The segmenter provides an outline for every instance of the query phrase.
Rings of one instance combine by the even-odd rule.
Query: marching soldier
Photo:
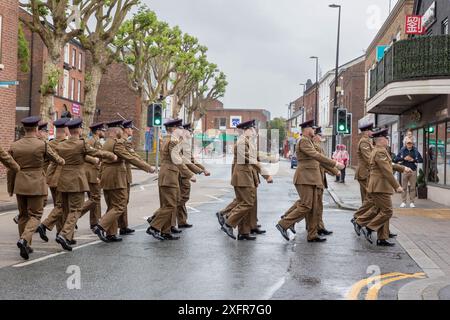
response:
[[[94,233],[104,242],[121,242],[123,238],[117,237],[118,225],[118,221],[121,215],[125,213],[127,209],[128,198],[127,183],[127,172],[125,162],[129,162],[144,171],[152,174],[156,169],[140,159],[134,156],[127,150],[123,136],[123,120],[117,120],[107,124],[108,128],[107,139],[103,147],[103,151],[108,151],[116,155],[116,160],[103,159],[100,177],[101,183],[101,187],[104,191],[104,195],[107,206],[107,211],[102,217],[99,223],[93,229]]]
[[[187,167],[181,153],[181,141],[183,134],[182,120],[171,120],[164,124],[167,129],[168,134],[164,138],[161,150],[161,165],[158,182],[159,189],[160,207],[155,213],[153,218],[149,220],[150,226],[147,230],[148,234],[159,240],[179,240],[179,237],[171,235],[173,223],[173,218],[176,217],[178,207],[180,200],[180,176],[182,175],[187,178],[192,182],[196,182],[196,176]]]
[[[302,131],[302,137],[299,141],[296,148],[297,157],[299,164],[294,177],[294,183],[300,198],[295,205],[289,209],[285,216],[281,219],[276,227],[284,238],[288,241],[290,240],[287,230],[292,228],[296,223],[306,217],[306,221],[308,228],[308,242],[323,242],[327,239],[320,238],[318,234],[318,218],[314,207],[317,205],[319,191],[323,186],[323,180],[320,169],[320,165],[341,170],[344,166],[335,161],[328,158],[323,155],[315,149],[312,139],[314,136],[314,120],[305,122],[301,125]]]
[[[191,124],[183,124],[184,132],[182,143],[182,151],[183,157],[189,170],[196,174],[202,174],[202,173],[206,176],[210,176],[209,170],[206,170],[204,166],[196,161],[194,156],[192,153],[192,128]],[[194,227],[187,222],[188,215],[186,205],[190,198],[191,187],[191,183],[190,178],[185,175],[180,174],[180,201],[178,206],[177,213],[176,217],[179,229],[186,229]],[[175,230],[172,230],[172,234]]]
[[[52,196],[54,207],[46,219],[38,226],[37,231],[43,241],[48,242],[49,240],[46,234],[46,231],[52,231],[55,226],[58,234],[62,230],[67,214],[62,205],[62,199],[61,195],[57,190],[58,181],[62,168],[63,167],[54,162],[51,162],[48,167],[46,173],[46,181]],[[57,145],[66,140],[69,134],[66,124],[71,119],[67,118],[61,118],[53,122],[55,130],[55,139],[51,140],[48,144],[53,150],[56,150]]]
[[[327,173],[333,176],[339,176],[341,172],[334,167],[328,167],[321,164],[320,166],[320,170],[323,181],[323,188],[321,187],[318,188],[318,197],[317,202],[314,208],[317,212],[316,214],[318,218],[318,236],[328,236],[334,233],[326,229],[323,220],[323,197],[324,189],[328,189],[328,185],[326,175]],[[321,145],[322,141],[322,128],[320,127],[315,130],[315,135],[313,139],[316,150],[324,156],[326,155]]]
[[[227,218],[219,219],[222,230],[232,239],[237,240],[233,232],[233,228],[238,227],[238,240],[256,240],[256,237],[251,236],[252,223],[251,219],[257,204],[257,188],[260,183],[259,174],[270,184],[273,183],[273,179],[262,167],[260,162],[258,162],[256,142],[250,141],[256,137],[256,121],[252,120],[238,125],[237,128],[244,130],[243,134],[238,140],[234,149],[235,155],[234,160],[234,166],[231,183],[235,190],[237,204],[231,211]]]
[[[100,169],[101,165],[100,162],[92,163],[87,161],[85,164],[85,170],[87,177],[89,186],[89,190],[88,194],[89,198],[84,204],[82,209],[80,218],[85,215],[89,211],[90,213],[90,227],[92,230],[94,226],[97,225],[101,217],[101,199],[100,176]],[[104,124],[103,122],[97,123],[90,126],[92,137],[86,141],[87,145],[97,150],[102,150],[102,145],[100,139],[104,138]]]
[[[133,122],[130,120],[125,120],[123,124],[124,143],[127,150],[132,156],[143,162],[145,161],[137,154],[135,150],[132,142],[133,132]],[[131,234],[135,232],[135,230],[128,228],[128,218],[127,207],[124,213],[120,216],[118,221],[119,231],[120,235],[127,235]],[[130,200],[130,193],[132,181],[132,173],[131,166],[130,162],[126,161],[125,164],[127,172],[127,205]]]
[[[360,186],[360,190],[362,205],[355,214],[351,222],[354,223],[357,218],[371,209],[372,205],[371,199],[366,199],[368,198],[368,194],[367,190],[369,177],[369,164],[370,158],[373,148],[373,142],[371,138],[373,127],[373,123],[366,125],[364,125],[359,128],[362,133],[362,136],[358,144],[358,149],[357,153],[358,157],[358,166],[355,173],[355,178],[358,182]]]
[[[75,119],[66,123],[66,127],[69,129],[70,135],[69,139],[57,145],[56,150],[61,157],[65,160],[65,164],[62,168],[57,187],[57,191],[61,194],[63,207],[67,212],[67,217],[62,230],[56,237],[56,242],[60,244],[62,248],[68,251],[72,250],[70,243],[73,243],[73,237],[77,220],[81,216],[81,212],[84,202],[84,193],[89,191],[89,186],[84,168],[85,168],[85,155],[93,157],[103,158],[112,161],[118,159],[112,152],[98,150],[91,147],[81,137],[82,123],[82,119]]]
[[[16,194],[19,211],[19,231],[20,239],[17,244],[22,258],[29,259],[29,255],[32,251],[30,246],[32,241],[32,237],[40,222],[43,213],[44,201],[47,196],[48,187],[44,179],[43,168],[46,156],[60,165],[64,165],[64,160],[44,141],[40,140],[37,136],[37,128],[40,117],[28,117],[21,121],[25,130],[25,136],[11,145],[10,154],[19,165],[21,169],[15,176],[13,193]]]
[[[375,142],[375,147],[371,154],[369,162],[370,177],[368,182],[368,186],[367,190],[373,203],[372,209],[357,218],[355,222],[355,229],[357,233],[362,231],[368,241],[373,244],[372,235],[373,231],[378,233],[377,246],[394,246],[395,244],[387,241],[389,238],[389,221],[393,214],[392,203],[392,196],[394,189],[398,194],[404,191],[393,175],[393,169],[403,172],[409,172],[408,168],[397,165],[393,168],[391,157],[387,150],[388,142],[388,129],[384,129],[373,133],[372,136]]]

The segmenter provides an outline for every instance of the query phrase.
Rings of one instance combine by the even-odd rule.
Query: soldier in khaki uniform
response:
[[[317,205],[318,194],[323,187],[323,179],[320,169],[320,165],[341,170],[344,166],[335,161],[328,158],[323,155],[315,149],[312,139],[314,136],[314,120],[305,122],[301,125],[302,131],[302,137],[299,141],[296,148],[297,157],[299,164],[294,177],[294,183],[300,198],[295,204],[295,208],[291,208],[279,222],[277,228],[285,239],[289,241],[289,236],[287,230],[292,228],[296,223],[306,217],[306,221],[308,228],[308,242],[323,242],[327,239],[320,238],[318,234],[318,219],[315,208]]]
[[[61,157],[65,160],[65,164],[62,168],[57,187],[57,191],[61,194],[63,207],[67,212],[67,217],[65,223],[61,232],[57,235],[56,240],[65,250],[71,251],[72,248],[69,242],[73,240],[76,223],[81,214],[84,202],[84,193],[89,191],[89,187],[85,170],[85,156],[103,158],[112,161],[118,159],[112,152],[97,150],[88,145],[81,137],[82,119],[75,119],[66,123],[71,135],[69,139],[56,145],[56,150]]]
[[[389,238],[389,221],[393,214],[392,203],[392,195],[394,190],[399,193],[404,191],[393,175],[393,168],[391,156],[387,150],[388,142],[387,136],[388,134],[388,129],[384,129],[373,133],[372,137],[375,139],[375,147],[371,154],[369,163],[370,169],[370,176],[367,190],[369,193],[374,205],[371,210],[358,217],[355,222],[355,230],[363,232],[367,240],[373,244],[372,236],[372,232],[377,231],[378,235],[377,246],[393,246],[394,244],[387,241]],[[394,169],[403,172],[409,172],[408,168],[399,165],[395,165]]]
[[[171,234],[171,230],[173,225],[173,219],[176,215],[180,198],[180,174],[189,178],[191,182],[196,182],[196,176],[187,167],[181,153],[181,141],[183,134],[182,120],[170,120],[164,124],[167,129],[168,134],[164,138],[161,150],[161,165],[158,182],[159,189],[160,207],[155,213],[153,218],[149,220],[150,226],[147,230],[148,234],[159,240],[178,240],[179,238]]]
[[[133,123],[130,119],[123,122],[123,132],[124,136],[123,137],[126,149],[133,156],[137,159],[144,161],[135,150],[132,142],[133,132]],[[120,216],[118,221],[119,231],[120,235],[127,235],[131,234],[135,232],[135,230],[128,228],[128,213],[126,208],[124,213]],[[132,171],[130,162],[126,161],[125,164],[127,172],[127,205],[130,200],[130,193],[132,181]]]
[[[129,152],[122,137],[123,133],[123,120],[117,120],[107,124],[108,128],[107,139],[103,146],[103,150],[113,153],[117,156],[116,160],[105,159],[102,163],[101,174],[100,172],[101,187],[104,191],[104,195],[107,206],[107,211],[102,217],[98,225],[93,228],[94,233],[104,242],[120,242],[123,238],[117,237],[118,227],[118,220],[127,210],[128,197],[127,184],[127,170],[124,162],[129,162],[140,169],[150,173],[155,172],[154,168]]]
[[[264,169],[258,160],[256,143],[252,140],[256,138],[256,121],[252,120],[238,125],[237,128],[244,130],[243,134],[238,140],[235,146],[235,150],[234,165],[231,183],[235,190],[236,205],[231,211],[227,218],[223,220],[219,219],[222,230],[232,239],[237,240],[233,232],[233,228],[238,227],[238,240],[256,240],[256,238],[250,235],[252,227],[252,215],[257,204],[257,189],[260,183],[259,175],[266,179],[267,183],[273,183],[273,178]]]
[[[50,189],[53,201],[54,207],[46,219],[38,226],[37,231],[43,241],[48,242],[49,240],[46,234],[46,231],[52,231],[55,226],[58,234],[62,229],[68,213],[63,210],[61,194],[57,190],[58,181],[62,168],[63,167],[54,162],[51,162],[48,167],[46,173],[46,180],[47,184]],[[48,144],[53,150],[56,150],[57,145],[67,139],[69,132],[65,124],[71,119],[67,118],[61,118],[53,122],[55,130],[55,139],[51,140]]]
[[[95,225],[97,225],[101,217],[101,199],[100,176],[100,171],[101,163],[99,162],[95,163],[87,162],[85,164],[85,170],[87,177],[89,185],[89,190],[88,194],[89,198],[84,204],[82,209],[80,218],[85,215],[89,211],[90,213],[90,226],[91,230]],[[101,138],[104,138],[104,124],[102,121],[101,123],[97,123],[90,126],[92,137],[86,141],[87,145],[97,150],[102,150]]]
[[[197,174],[203,174],[206,176],[210,176],[210,172],[201,164],[196,161],[194,156],[192,153],[192,128],[191,124],[183,124],[184,132],[182,139],[182,154],[187,166],[192,173]],[[176,218],[178,227],[180,229],[186,229],[194,227],[187,222],[188,216],[186,205],[190,198],[191,187],[191,183],[190,178],[182,174],[180,176],[180,201],[178,206]]]
[[[40,117],[29,117],[22,120],[25,131],[25,137],[13,143],[10,149],[10,154],[19,165],[21,169],[15,176],[13,193],[16,193],[19,211],[19,231],[20,239],[17,244],[22,258],[28,259],[33,235],[40,222],[43,212],[44,200],[48,192],[48,187],[45,182],[45,177],[43,173],[43,167],[46,156],[60,165],[64,165],[64,160],[45,142],[37,138],[37,128]]]
[[[358,166],[355,173],[355,179],[359,182],[360,188],[361,197],[362,205],[354,215],[354,217],[351,222],[353,223],[357,218],[371,209],[372,204],[371,199],[367,199],[368,195],[367,189],[369,176],[369,164],[370,158],[373,148],[373,142],[371,138],[373,128],[373,124],[367,124],[369,125],[364,125],[359,128],[362,133],[362,136],[358,144],[358,149],[357,153],[358,157]]]

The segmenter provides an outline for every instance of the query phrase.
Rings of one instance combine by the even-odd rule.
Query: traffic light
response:
[[[347,135],[351,135],[352,133],[352,113],[347,113],[347,126],[345,134]]]
[[[148,106],[147,119],[147,126],[150,127],[161,127],[162,125],[162,104],[156,103],[158,104],[152,104]]]
[[[337,133],[340,134],[345,134],[347,130],[347,110],[342,108],[337,110]]]

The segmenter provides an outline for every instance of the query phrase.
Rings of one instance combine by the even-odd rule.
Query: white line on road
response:
[[[201,211],[189,206],[186,206],[187,209],[191,210],[196,213],[200,213]]]
[[[261,300],[270,300],[273,296],[284,284],[286,280],[286,277],[283,277],[273,285],[270,287],[269,287],[267,291],[263,296]]]
[[[14,265],[12,266],[16,268],[23,267],[39,262],[46,260],[53,257],[59,256],[67,253],[65,252],[60,252],[52,254],[40,258],[29,261],[22,263]]]
[[[10,214],[17,213],[17,211],[10,211],[8,212],[0,213],[0,216],[9,215]]]
[[[211,195],[205,195],[210,198],[218,201],[219,202],[223,202],[225,201],[221,199]]]

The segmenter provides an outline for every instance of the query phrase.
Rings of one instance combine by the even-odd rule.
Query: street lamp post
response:
[[[338,93],[338,87],[339,65],[339,60],[340,42],[340,38],[341,16],[341,5],[333,4],[329,5],[330,8],[339,8],[338,19],[337,44],[336,56],[335,77],[335,87],[334,98],[333,115],[332,117],[333,121],[332,126],[333,124],[332,146],[332,147],[333,152],[336,148],[336,142],[337,130],[336,126],[337,116],[337,111],[338,105],[337,107]]]
[[[318,93],[319,87],[318,81],[319,82],[318,76],[319,70],[319,58],[316,56],[312,56],[309,58],[317,60],[316,61],[316,81],[315,100],[315,110],[314,115],[315,123],[317,126],[319,121],[318,113],[318,109],[319,97]]]

